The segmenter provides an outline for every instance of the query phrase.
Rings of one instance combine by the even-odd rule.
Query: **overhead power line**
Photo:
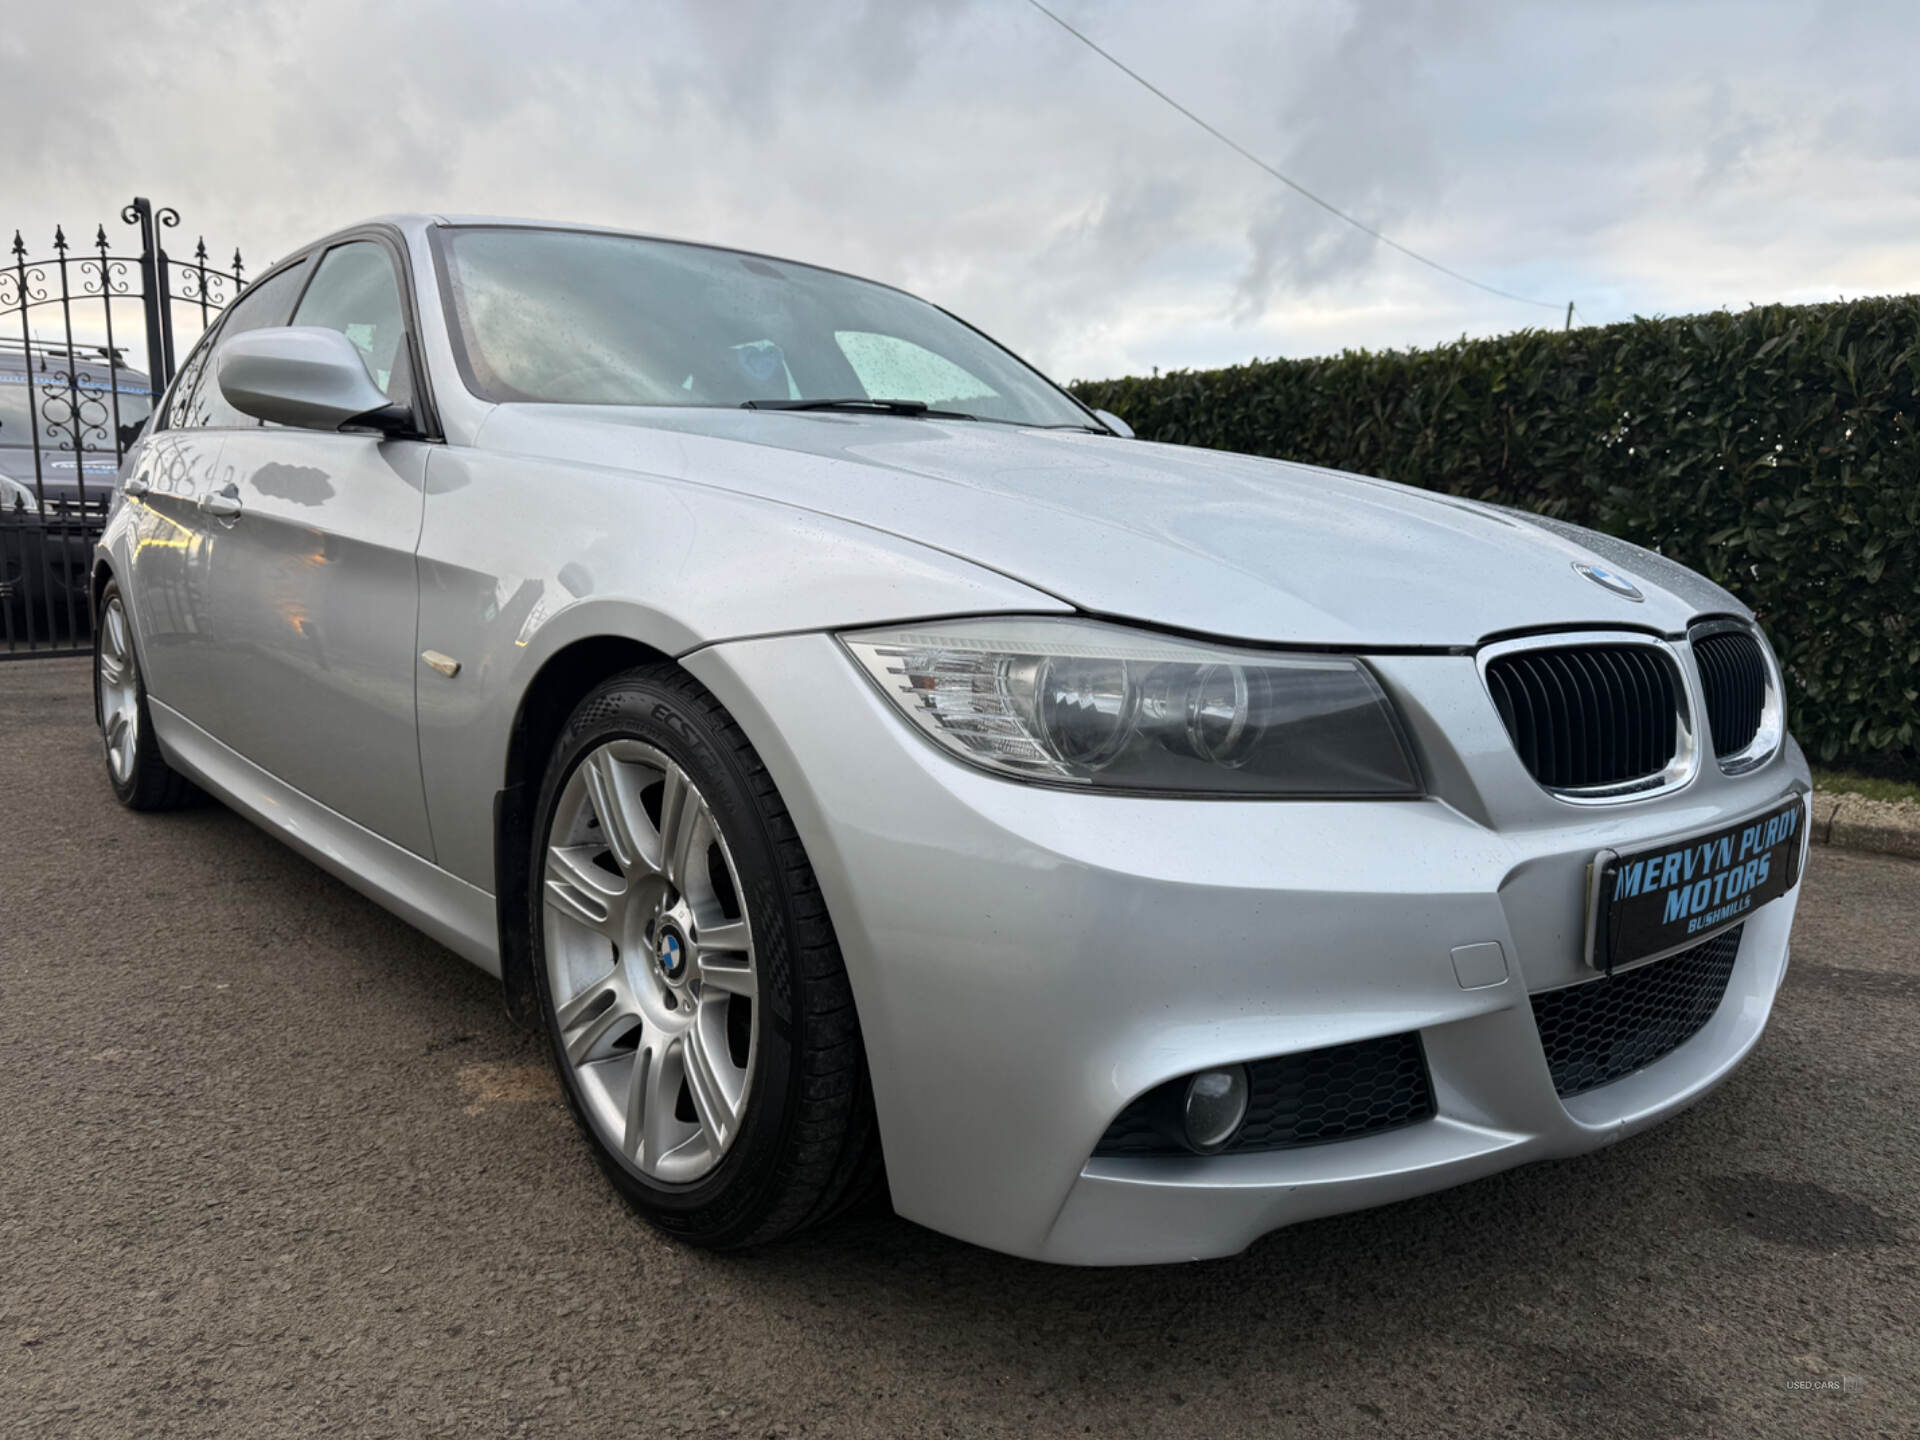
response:
[[[1335,217],[1385,245],[1446,276],[1503,299],[1558,312],[1562,307],[1557,303],[1537,300],[1487,284],[1418,252],[1347,213],[1284,174],[1149,81],[1038,0],[1027,0],[1028,4],[1145,89],[1276,180]]]

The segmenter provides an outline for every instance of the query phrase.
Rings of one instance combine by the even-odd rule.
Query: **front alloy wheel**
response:
[[[650,1221],[680,1238],[715,1248],[769,1241],[830,1217],[874,1187],[880,1175],[873,1103],[851,988],[817,883],[779,792],[751,744],[719,702],[677,665],[632,669],[605,682],[581,701],[553,747],[536,808],[527,892],[534,984],[566,1098],[608,1178]]]
[[[547,979],[564,1048],[586,1111],[601,1140],[654,1180],[682,1184],[709,1174],[734,1141],[749,1096],[759,1016],[751,922],[742,910],[737,869],[705,798],[676,762],[638,739],[615,739],[598,746],[574,769],[558,799],[547,848],[543,887]]]

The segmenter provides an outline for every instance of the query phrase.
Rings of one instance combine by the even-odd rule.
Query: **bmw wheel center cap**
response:
[[[671,931],[664,931],[657,942],[657,960],[662,973],[669,981],[677,981],[685,971],[686,959],[684,944],[678,935]]]

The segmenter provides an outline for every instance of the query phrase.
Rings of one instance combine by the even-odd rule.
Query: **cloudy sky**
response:
[[[1063,380],[1370,346],[1417,345],[1562,321],[1563,312],[1504,301],[1423,268],[1313,208],[1155,98],[1020,0],[548,0],[299,0],[89,4],[17,6],[0,33],[0,94],[7,97],[0,161],[0,222],[42,249],[57,219],[88,234],[136,191],[181,210],[185,232],[258,261],[365,214],[405,209],[572,218],[766,250],[892,280],[962,313]],[[1577,310],[1586,321],[1920,288],[1920,109],[1912,5],[1655,0],[1296,3],[1292,0],[1048,0],[1065,19],[1276,168],[1407,245],[1497,287]]]

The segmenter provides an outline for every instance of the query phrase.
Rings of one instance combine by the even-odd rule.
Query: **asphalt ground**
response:
[[[1535,1166],[1429,1198],[1282,1231],[1230,1261],[1149,1270],[1073,1271],[1013,1260],[945,1239],[877,1210],[777,1248],[724,1258],[675,1247],[634,1218],[603,1183],[566,1116],[538,1045],[507,1021],[492,982],[220,807],[140,817],[113,804],[91,727],[84,662],[0,663],[0,1432],[37,1435],[1245,1435],[1804,1436],[1920,1433],[1920,864],[1815,848],[1787,984],[1762,1047],[1716,1095],[1659,1129],[1592,1156]]]

